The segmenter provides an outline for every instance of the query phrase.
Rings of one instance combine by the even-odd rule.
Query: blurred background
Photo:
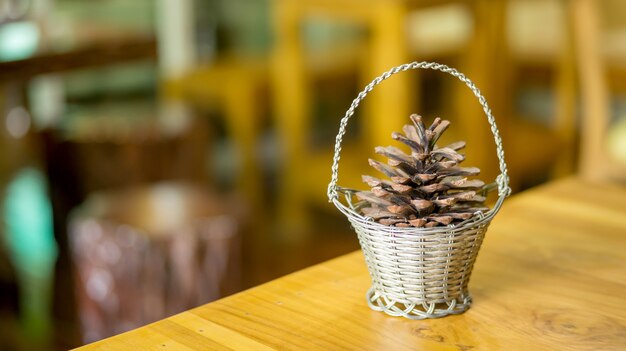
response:
[[[595,181],[626,181],[626,2],[581,0],[132,0],[0,0],[0,350],[63,350],[128,330],[359,248],[348,224],[326,200],[334,140],[341,117],[361,88],[390,67],[414,60],[433,60],[458,68],[477,84],[490,103],[502,134],[514,193],[562,177],[576,175]],[[477,101],[464,85],[441,72],[415,71],[394,76],[369,95],[349,124],[340,166],[340,185],[363,188],[359,175],[371,173],[366,161],[376,145],[390,145],[390,133],[408,121],[409,113],[420,113],[428,122],[438,116],[452,121],[447,141],[467,140],[467,165],[481,167],[483,180],[493,180],[498,173],[493,138]]]

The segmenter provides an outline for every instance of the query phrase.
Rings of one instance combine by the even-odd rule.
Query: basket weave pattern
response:
[[[469,306],[471,299],[467,287],[472,268],[489,223],[487,222],[464,229],[453,229],[445,233],[429,233],[419,234],[398,232],[391,227],[379,228],[350,219],[358,236],[373,284],[367,296],[370,307],[376,310],[384,311],[391,315],[404,316],[416,319],[438,317],[465,311]]]
[[[473,266],[489,224],[510,192],[507,171],[501,139],[493,116],[484,97],[471,81],[453,68],[433,62],[414,62],[395,67],[373,80],[355,99],[341,122],[335,145],[335,153],[332,169],[332,178],[328,188],[328,198],[349,220],[357,234],[373,284],[366,295],[368,304],[372,309],[392,315],[415,319],[435,318],[466,311],[471,303],[468,285]],[[394,74],[417,68],[435,70],[450,74],[466,84],[478,99],[486,115],[494,137],[501,174],[496,179],[499,197],[494,207],[485,213],[478,212],[471,218],[455,226],[424,228],[386,226],[360,214],[355,208],[350,193],[346,193],[345,204],[339,199],[337,181],[342,138],[346,131],[347,122],[359,104],[374,87]]]

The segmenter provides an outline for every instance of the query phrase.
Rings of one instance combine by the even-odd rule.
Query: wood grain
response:
[[[403,350],[618,350],[626,346],[626,250],[626,188],[613,185],[588,183],[578,179],[566,179],[518,195],[507,201],[489,229],[469,286],[475,300],[472,308],[464,314],[434,320],[412,321],[369,310],[364,297],[370,281],[361,253],[356,252],[301,271],[249,290],[127,333],[86,346],[79,350]]]

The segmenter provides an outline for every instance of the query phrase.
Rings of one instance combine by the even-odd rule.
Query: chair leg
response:
[[[299,28],[300,16],[296,6],[290,2],[284,2],[279,6],[275,6],[275,47],[272,59],[271,80],[275,118],[275,127],[281,150],[282,161],[279,170],[278,201],[278,221],[279,231],[286,235],[280,239],[291,240],[298,240],[306,234],[308,219],[306,208],[306,190],[302,187],[306,184],[307,168],[307,163],[305,159],[308,133],[306,127],[309,123],[311,107],[307,78],[304,67],[303,51],[301,47]]]
[[[575,163],[576,125],[575,121],[577,92],[575,58],[571,32],[573,28],[569,23],[566,23],[564,32],[566,36],[555,70],[556,74],[556,101],[554,115],[553,128],[557,133],[561,145],[561,150],[558,154],[558,157],[552,171],[552,177],[562,177],[571,174],[575,171],[574,167]]]
[[[476,83],[488,100],[504,139],[507,131],[508,115],[506,108],[509,88],[506,81],[509,73],[506,69],[505,20],[506,6],[505,1],[478,0],[473,2],[474,32],[473,37],[469,44],[470,50],[464,55],[459,67],[471,79]],[[495,145],[483,111],[480,105],[476,103],[475,98],[463,84],[455,84],[454,94],[458,119],[458,128],[463,131],[463,136],[468,144],[469,153],[467,162],[480,168],[482,177],[486,179],[494,179],[498,173],[498,169],[495,154]]]
[[[259,111],[256,93],[256,86],[252,85],[248,85],[243,82],[233,89],[228,89],[229,93],[225,97],[224,109],[226,110],[226,127],[235,145],[237,153],[241,157],[240,162],[241,166],[238,173],[236,181],[236,186],[250,202],[255,211],[263,209],[261,202],[263,198],[262,175],[257,160],[257,154],[256,149],[259,138],[259,134],[261,115],[262,111]]]
[[[389,144],[392,132],[401,130],[401,127],[409,121],[408,117],[411,111],[411,97],[418,96],[418,92],[414,90],[410,83],[417,71],[413,71],[408,74],[396,75],[383,83],[364,101],[365,117],[366,122],[364,126],[366,145],[372,146]],[[372,18],[368,60],[371,62],[365,75],[368,82],[390,68],[408,62],[407,44],[405,22],[407,10],[400,2],[390,1],[377,3],[376,15]]]

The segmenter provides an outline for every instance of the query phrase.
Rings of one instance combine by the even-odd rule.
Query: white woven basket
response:
[[[484,97],[473,83],[458,71],[445,65],[431,62],[414,62],[395,67],[376,78],[355,98],[342,120],[336,139],[332,170],[332,178],[328,188],[328,198],[348,219],[357,233],[373,283],[366,296],[369,305],[373,310],[382,311],[393,316],[402,316],[411,319],[437,318],[466,311],[471,303],[471,296],[468,291],[468,283],[477,254],[488,226],[510,192],[501,138],[493,116]],[[431,69],[447,73],[457,78],[468,86],[482,105],[495,140],[501,174],[496,179],[499,197],[493,208],[484,213],[478,212],[471,218],[455,226],[427,228],[401,228],[382,225],[355,212],[350,194],[346,194],[345,204],[339,199],[337,181],[342,139],[348,122],[358,105],[374,87],[394,74],[414,69]]]

